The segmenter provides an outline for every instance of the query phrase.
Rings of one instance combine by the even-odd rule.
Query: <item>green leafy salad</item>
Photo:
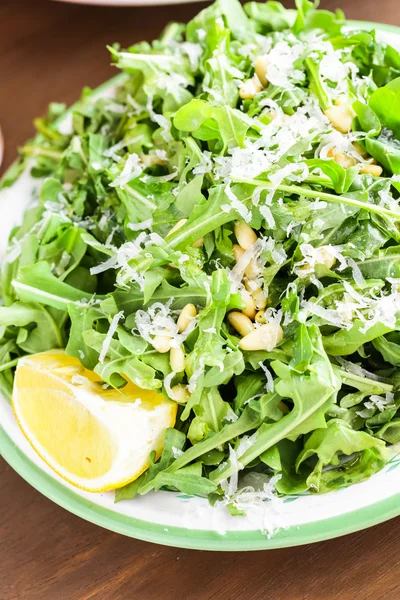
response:
[[[122,51],[117,44],[109,48],[114,65],[124,72],[113,82],[114,95],[91,95],[87,90],[68,116],[64,105],[52,104],[47,117],[36,120],[37,136],[22,148],[20,160],[6,174],[1,187],[8,187],[26,168],[40,184],[37,196],[26,212],[22,224],[13,230],[2,266],[0,322],[0,391],[11,395],[14,368],[20,356],[62,347],[122,394],[127,380],[144,389],[158,391],[179,405],[175,427],[167,429],[162,457],[150,456],[150,468],[135,481],[116,491],[117,501],[163,488],[226,503],[234,514],[242,514],[251,498],[267,498],[272,486],[279,495],[325,492],[363,480],[383,468],[400,438],[400,148],[400,54],[392,45],[378,41],[376,31],[359,31],[347,25],[342,13],[319,10],[309,0],[296,0],[297,10],[287,10],[278,2],[238,4],[237,0],[218,0],[186,25],[171,23],[155,43],[142,42]]]

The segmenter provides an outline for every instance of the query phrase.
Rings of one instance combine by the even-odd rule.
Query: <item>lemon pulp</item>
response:
[[[35,451],[62,477],[77,486],[90,491],[99,491],[115,488],[135,479],[149,466],[149,453],[155,449],[157,457],[161,452],[166,429],[175,423],[177,406],[155,391],[143,390],[129,382],[122,392],[112,389],[104,389],[100,378],[94,373],[82,367],[78,360],[67,355],[62,351],[52,351],[22,358],[19,362],[16,372],[13,397],[13,406],[19,424]]]

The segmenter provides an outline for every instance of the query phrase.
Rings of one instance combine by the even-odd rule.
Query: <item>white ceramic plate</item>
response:
[[[57,0],[55,1],[64,2],[78,4],[82,4],[91,5],[123,7],[131,6],[135,6],[164,5],[181,4],[197,2],[203,2],[207,0]]]
[[[149,541],[182,547],[216,550],[254,550],[303,544],[338,536],[361,529],[400,515],[400,458],[395,450],[390,464],[369,480],[342,490],[321,495],[307,495],[291,496],[284,499],[279,514],[271,503],[265,507],[266,528],[280,527],[272,537],[259,531],[259,513],[247,517],[231,517],[226,510],[211,507],[205,499],[168,492],[159,492],[114,504],[112,492],[93,494],[78,490],[61,479],[37,456],[19,429],[8,401],[0,396],[0,450],[6,461],[32,485],[52,500],[81,517],[117,532]],[[32,199],[32,191],[35,185],[28,173],[24,173],[12,187],[0,193],[0,253],[4,251],[8,234],[12,226],[20,220],[25,209]],[[380,32],[384,32],[385,41],[400,48],[400,28],[378,25]],[[111,95],[122,75],[104,84],[91,96]],[[69,131],[72,121],[68,116],[59,126],[60,130]],[[357,27],[374,28],[373,23],[356,23]]]

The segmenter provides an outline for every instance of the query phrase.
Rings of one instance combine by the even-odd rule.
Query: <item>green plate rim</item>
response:
[[[0,451],[3,458],[25,481],[52,501],[79,517],[114,532],[145,541],[182,548],[221,551],[245,551],[291,547],[330,539],[358,531],[378,524],[400,515],[400,493],[360,509],[318,521],[290,527],[286,530],[281,530],[269,538],[257,531],[246,531],[228,532],[222,535],[215,531],[191,529],[149,522],[116,512],[110,509],[100,506],[81,496],[44,471],[25,455],[0,425]],[[400,35],[400,27],[365,21],[347,21],[351,27],[365,29],[377,29],[394,33]],[[124,75],[117,75],[91,92],[96,94],[123,79]],[[68,112],[74,109],[74,104]]]
[[[215,531],[191,529],[149,522],[128,516],[98,505],[81,496],[44,471],[31,460],[24,453],[11,439],[1,426],[0,428],[0,445],[2,456],[15,471],[30,484],[48,498],[77,516],[112,531],[145,541],[177,547],[202,550],[235,551],[270,549],[288,547],[316,542],[337,537],[375,525],[400,515],[400,493],[361,509],[326,519],[291,527],[286,530],[280,530],[269,539],[258,531],[246,531],[228,532],[222,535]]]

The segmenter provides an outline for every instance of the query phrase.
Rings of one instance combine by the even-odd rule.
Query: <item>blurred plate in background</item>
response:
[[[121,7],[132,6],[143,6],[154,5],[152,6],[161,5],[184,4],[196,2],[203,2],[206,0],[55,0],[61,2],[66,2],[78,4],[109,6]]]

